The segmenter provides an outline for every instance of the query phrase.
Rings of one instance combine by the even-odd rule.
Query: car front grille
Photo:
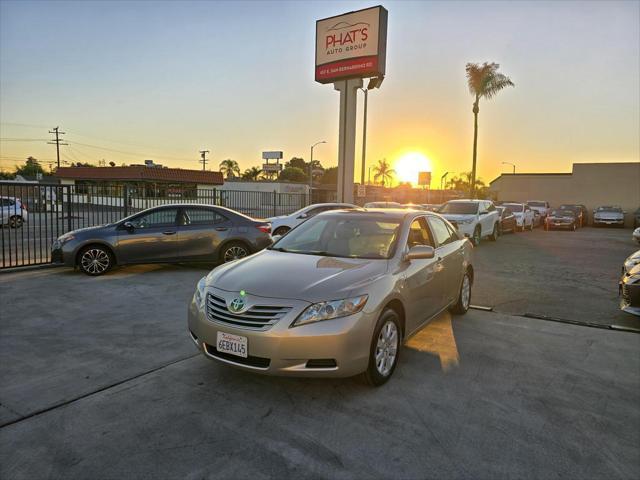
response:
[[[283,306],[255,305],[250,308],[245,312],[238,314],[229,311],[223,298],[208,293],[206,309],[208,319],[212,321],[229,325],[240,328],[254,330],[267,330],[285,316],[291,309],[291,307]]]

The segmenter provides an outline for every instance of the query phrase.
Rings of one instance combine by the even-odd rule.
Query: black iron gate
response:
[[[307,194],[248,191],[237,191],[218,189],[189,189],[173,188],[164,190],[161,196],[156,195],[157,191],[124,184],[78,185],[47,185],[31,183],[0,182],[0,206],[1,210],[0,243],[1,254],[0,269],[50,263],[50,249],[54,240],[63,234],[76,229],[115,222],[127,216],[148,208],[167,204],[182,203],[193,203],[225,206],[256,218],[264,218],[291,213],[307,205],[309,200]]]

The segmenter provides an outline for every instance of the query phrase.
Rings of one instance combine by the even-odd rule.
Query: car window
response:
[[[140,216],[135,218],[130,221],[136,229],[141,229],[162,226],[172,226],[176,224],[177,208],[170,208],[168,209],[160,209]]]
[[[409,232],[407,242],[408,247],[410,248],[417,245],[424,245],[431,246],[435,248],[435,244],[431,238],[431,234],[427,226],[423,217],[415,219],[410,225]]]
[[[188,208],[183,210],[181,225],[212,225],[222,223],[228,219],[212,209],[200,208]]]
[[[450,231],[442,219],[435,217],[430,217],[428,220],[429,225],[439,247],[450,243],[458,239],[457,235]]]

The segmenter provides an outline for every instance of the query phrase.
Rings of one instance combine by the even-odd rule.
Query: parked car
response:
[[[640,227],[639,227],[635,229],[632,234],[632,238],[638,242],[639,244],[640,242]]]
[[[510,232],[515,233],[517,230],[517,223],[516,218],[512,211],[508,207],[502,206],[496,206],[497,209],[500,215],[500,233]]]
[[[245,257],[272,244],[270,224],[266,221],[256,220],[240,213],[223,207],[198,204],[175,204],[151,208],[111,224],[80,229],[66,233],[57,239],[52,246],[52,262],[78,268],[88,275],[97,276],[105,273],[115,265],[150,263],[196,262],[227,262]]]
[[[496,241],[499,235],[499,216],[495,206],[492,201],[486,200],[470,200],[452,200],[445,203],[442,207],[439,212],[443,217],[450,221],[455,223],[456,228],[464,235],[470,238],[475,246],[479,245],[481,239],[487,237],[493,241]]]
[[[0,196],[0,226],[7,225],[12,228],[20,228],[28,220],[28,214],[27,205],[20,200],[19,198],[7,196]]]
[[[518,230],[523,231],[527,229],[532,231],[534,227],[534,215],[533,211],[527,204],[521,203],[503,203],[502,206],[509,208],[514,214],[516,218],[517,226]]]
[[[381,385],[391,377],[398,363],[402,342],[423,327],[425,323],[446,309],[463,315],[469,307],[473,280],[472,247],[446,220],[433,213],[410,210],[353,210],[326,212],[316,216],[282,237],[271,247],[250,257],[217,268],[199,281],[188,309],[188,324],[192,340],[206,357],[249,371],[271,375],[346,377],[362,373],[372,385]],[[278,281],[274,282],[274,272],[278,272]]]
[[[575,231],[577,228],[579,221],[575,210],[565,209],[555,209],[547,216],[544,228],[545,230],[564,229]]]
[[[274,235],[283,235],[298,225],[318,214],[326,211],[347,208],[359,208],[355,205],[346,203],[321,203],[307,206],[288,215],[278,216],[265,219],[271,223],[271,227]]]
[[[622,268],[622,274],[619,283],[620,308],[625,312],[640,316],[640,250],[626,258]]]
[[[593,211],[593,227],[602,226],[613,226],[624,227],[624,218],[625,212],[619,206],[600,206]]]
[[[633,224],[634,228],[640,227],[640,206],[634,213],[634,217]]]
[[[397,202],[369,202],[364,204],[364,208],[403,208],[402,204],[401,204]]]
[[[526,204],[535,212],[538,212],[540,216],[540,220],[543,225],[544,221],[547,215],[551,212],[551,208],[549,202],[545,201],[537,200],[527,200]]]
[[[575,213],[576,221],[576,227],[580,228],[588,225],[588,213],[587,209],[584,205],[574,204],[564,204],[559,207],[560,210],[570,210]]]

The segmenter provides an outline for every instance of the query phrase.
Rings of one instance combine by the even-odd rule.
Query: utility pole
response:
[[[55,126],[52,131],[49,131],[50,134],[55,134],[55,139],[49,142],[46,143],[50,144],[54,144],[56,145],[57,157],[57,168],[60,168],[60,155],[59,146],[62,145],[69,145],[66,143],[61,143],[60,140],[59,135],[63,135],[66,133],[64,132],[60,132],[58,126]]]
[[[201,150],[200,152],[201,158],[199,161],[203,166],[203,171],[205,171],[207,162],[210,160],[206,159],[206,154],[210,153],[209,152],[208,150]]]

